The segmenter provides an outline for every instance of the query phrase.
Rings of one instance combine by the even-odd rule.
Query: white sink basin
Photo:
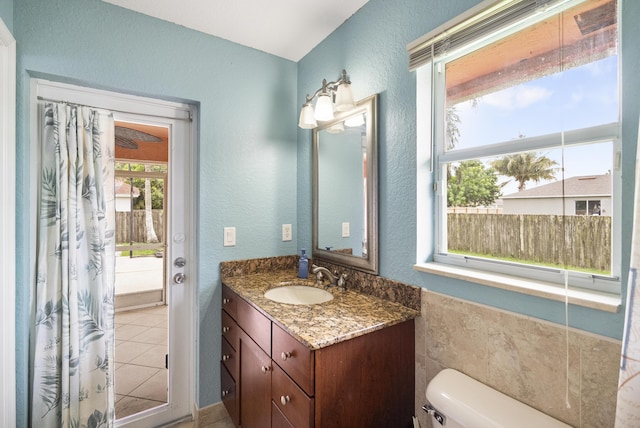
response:
[[[333,299],[333,295],[329,292],[322,289],[309,286],[295,285],[287,285],[267,290],[264,295],[268,299],[277,302],[298,305],[306,305],[323,303]]]

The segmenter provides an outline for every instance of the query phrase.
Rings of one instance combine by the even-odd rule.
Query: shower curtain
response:
[[[626,305],[625,328],[622,346],[621,364],[619,376],[615,428],[640,427],[640,284],[637,277],[640,272],[640,138],[636,158],[636,168],[633,227],[631,256]]]
[[[37,427],[111,427],[114,421],[114,275],[115,267],[114,216],[114,118],[109,112],[63,103],[46,103],[41,110],[41,170],[37,246],[36,281],[33,297],[31,340],[31,425]]]

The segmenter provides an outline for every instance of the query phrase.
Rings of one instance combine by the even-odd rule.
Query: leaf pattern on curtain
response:
[[[32,372],[31,425],[38,427],[112,427],[115,419],[114,396],[114,287],[115,283],[114,136],[113,116],[107,112],[61,103],[45,103],[42,113],[42,164],[39,209],[37,263],[32,334]]]

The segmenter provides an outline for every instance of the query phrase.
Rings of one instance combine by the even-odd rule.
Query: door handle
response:
[[[185,282],[186,276],[184,273],[178,273],[174,275],[173,279],[175,284],[181,284]]]

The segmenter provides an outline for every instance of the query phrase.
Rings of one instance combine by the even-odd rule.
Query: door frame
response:
[[[30,161],[31,175],[30,192],[31,196],[30,211],[30,225],[31,237],[30,248],[31,266],[35,266],[35,254],[37,230],[37,196],[39,192],[38,179],[39,175],[40,155],[38,147],[39,136],[38,121],[38,102],[42,99],[63,101],[108,110],[128,116],[153,117],[173,121],[188,121],[189,141],[185,142],[186,146],[185,150],[186,162],[189,166],[184,176],[186,189],[197,189],[197,165],[196,156],[198,136],[197,109],[195,105],[102,90],[31,77],[30,82]],[[122,427],[129,425],[138,427],[155,426],[194,416],[196,405],[196,344],[197,322],[196,299],[198,281],[196,272],[197,250],[196,234],[197,226],[197,211],[196,202],[193,192],[185,192],[185,221],[188,226],[185,230],[186,239],[184,244],[186,257],[190,262],[188,285],[185,289],[185,297],[187,309],[186,331],[181,333],[187,346],[181,347],[181,358],[187,361],[188,378],[179,380],[186,383],[188,408],[176,410],[169,395],[169,404],[118,420],[115,426]],[[35,269],[31,269],[31,283],[35,285]],[[175,381],[173,373],[169,382]],[[166,419],[173,414],[171,421]]]
[[[0,235],[2,239],[0,243],[0,268],[5,286],[0,287],[0,323],[3,333],[0,342],[0,426],[16,426],[16,364],[15,341],[16,330],[15,315],[16,270],[15,245],[16,224],[15,220],[16,196],[16,144],[15,121],[16,89],[16,43],[11,33],[0,18],[0,172],[0,207]]]

